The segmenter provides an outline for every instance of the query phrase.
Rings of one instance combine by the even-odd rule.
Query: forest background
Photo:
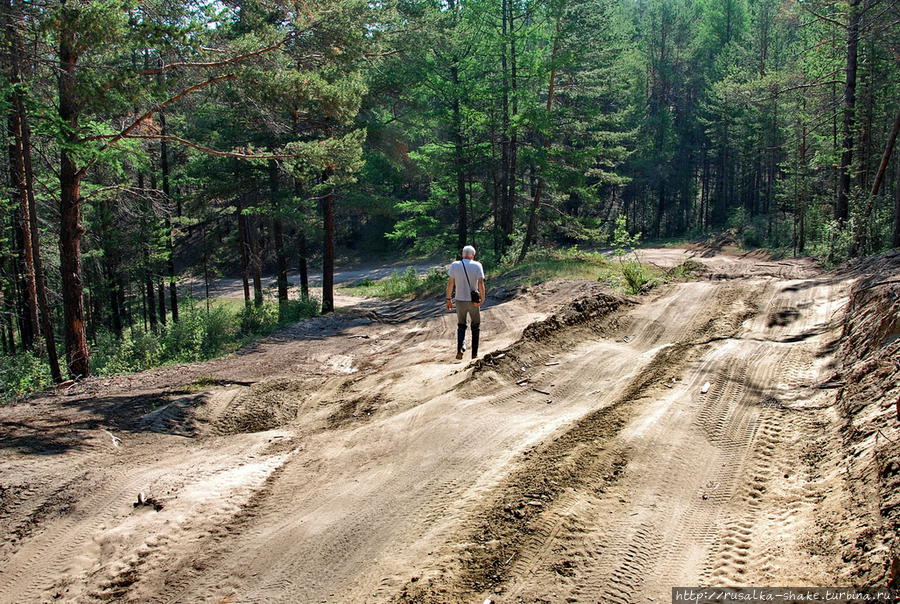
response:
[[[453,256],[467,242],[492,266],[511,267],[556,254],[566,261],[585,251],[643,241],[674,242],[724,234],[746,247],[767,247],[780,254],[813,255],[826,265],[900,246],[900,154],[894,151],[900,123],[900,0],[395,0],[241,1],[2,0],[2,106],[6,127],[0,208],[0,400],[15,397],[56,382],[210,358],[305,316],[334,311],[335,256],[350,262]],[[222,275],[242,278],[243,302],[209,301],[208,284]],[[410,274],[395,291],[407,293],[438,279]],[[263,275],[277,276],[270,292]]]

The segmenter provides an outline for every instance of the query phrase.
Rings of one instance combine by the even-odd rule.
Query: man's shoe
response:
[[[478,358],[478,354],[473,352],[471,357],[473,360]]]
[[[456,360],[462,360],[463,358],[463,352],[462,350],[458,350],[456,356]]]

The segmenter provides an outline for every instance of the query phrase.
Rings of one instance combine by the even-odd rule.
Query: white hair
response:
[[[469,257],[474,258],[476,251],[474,247],[470,245],[466,245],[462,250],[462,257],[465,258]]]

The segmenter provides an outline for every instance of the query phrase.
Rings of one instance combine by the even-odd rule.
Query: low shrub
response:
[[[401,272],[394,272],[389,276],[376,281],[365,279],[344,290],[351,295],[385,298],[401,298],[415,296],[433,295],[441,292],[446,284],[447,277],[445,271],[435,268],[421,276],[414,267],[409,267]]]
[[[29,351],[21,354],[11,355],[0,355],[0,403],[4,403],[21,397],[31,392],[46,388],[51,384],[52,380],[48,365],[41,359]]]

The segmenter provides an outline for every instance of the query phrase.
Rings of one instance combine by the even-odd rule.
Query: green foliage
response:
[[[626,291],[630,294],[635,295],[643,292],[644,287],[653,281],[653,277],[648,269],[643,264],[636,260],[621,262],[621,271],[626,284]]]
[[[21,397],[29,393],[47,388],[52,384],[52,380],[49,368],[43,360],[28,351],[17,355],[0,355],[0,403],[4,403]]]
[[[345,289],[346,293],[357,296],[388,298],[398,298],[428,296],[437,294],[443,291],[447,281],[447,276],[442,270],[434,269],[421,276],[412,266],[401,272],[394,272],[388,277],[375,281],[368,279],[359,282]]]
[[[726,225],[735,235],[742,247],[750,249],[763,247],[771,245],[771,241],[766,236],[766,232],[765,217],[753,216],[743,207],[738,207],[732,209],[729,213]]]
[[[616,217],[614,230],[611,242],[617,256],[622,256],[627,253],[633,251],[640,243],[642,235],[641,232],[631,236],[627,226],[627,218],[623,213]]]
[[[111,333],[104,333],[99,339],[93,351],[95,368],[99,375],[112,375],[144,370],[167,364],[196,362],[213,358],[232,351],[253,340],[271,333],[284,325],[314,316],[318,313],[318,300],[311,299],[306,301],[290,300],[279,305],[270,301],[259,307],[234,309],[226,305],[213,305],[207,313],[206,308],[195,304],[186,304],[178,323],[169,323],[157,332],[136,328],[129,330],[119,340]]]

